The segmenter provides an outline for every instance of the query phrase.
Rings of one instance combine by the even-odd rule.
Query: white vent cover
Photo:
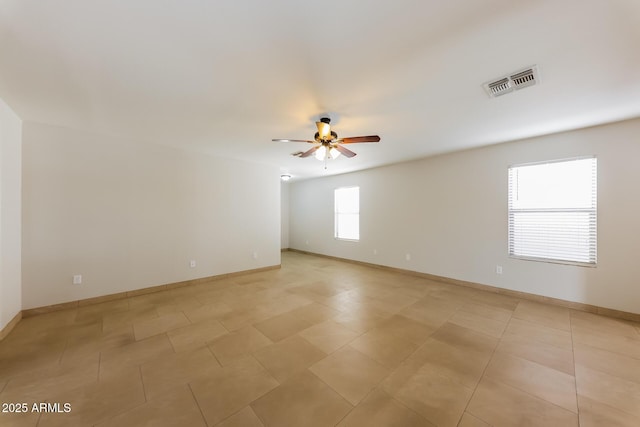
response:
[[[537,84],[539,80],[537,66],[533,66],[513,73],[509,75],[486,83],[483,86],[490,97],[495,97],[503,95],[507,93]]]

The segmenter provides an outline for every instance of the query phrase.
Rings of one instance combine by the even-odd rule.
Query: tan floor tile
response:
[[[172,302],[169,304],[164,304],[156,306],[156,310],[160,316],[171,313],[176,312],[183,312],[185,313],[190,310],[196,310],[204,305],[194,296],[189,295],[187,296],[173,296]],[[173,295],[175,294],[171,291],[167,291]]]
[[[581,427],[599,427],[603,426],[610,427],[636,427],[640,425],[640,417],[632,415],[586,397],[578,395],[578,402],[580,410],[579,416]]]
[[[216,319],[210,319],[176,329],[166,332],[176,352],[191,351],[204,346],[217,338],[227,334],[228,332]]]
[[[640,340],[620,335],[607,334],[591,329],[587,329],[579,327],[574,327],[572,334],[574,343],[585,344],[594,347],[617,353],[638,359],[640,359]]]
[[[503,336],[503,340],[513,337],[523,338],[532,342],[546,344],[570,351],[572,351],[572,337],[571,332],[543,326],[523,320],[512,318]]]
[[[334,295],[330,297],[325,297],[315,298],[314,301],[321,303],[339,311],[344,312],[349,312],[360,307],[363,303],[370,302],[370,298],[364,295],[357,289],[345,291]]]
[[[256,307],[261,315],[265,316],[261,318],[255,320],[257,321],[266,320],[267,318],[286,313],[301,307],[308,305],[314,301],[294,294],[280,292],[277,296],[270,298],[263,298],[261,302]]]
[[[326,321],[340,314],[339,311],[324,305],[315,302],[310,304],[300,307],[289,312],[292,315],[313,325]]]
[[[427,362],[429,358],[430,347],[428,342],[413,353],[406,359],[383,380],[379,386],[380,389],[391,396],[395,395]]]
[[[141,365],[141,369],[143,382],[147,399],[154,399],[168,392],[172,389],[185,385],[196,379],[213,371],[218,369],[220,366],[215,358],[208,348],[205,347],[199,350],[171,355],[165,355],[149,361]]]
[[[471,300],[463,295],[466,290],[455,286],[447,285],[442,288],[429,293],[429,295],[418,302],[418,304],[422,303],[428,306],[438,307],[443,310],[456,311]]]
[[[140,340],[188,325],[190,322],[182,312],[174,312],[172,313],[166,314],[154,319],[147,320],[133,323],[134,331],[136,340]]]
[[[163,292],[159,291],[157,292],[153,292],[131,297],[129,299],[129,307],[132,309],[146,307],[153,307],[153,308],[164,305],[171,305],[173,302],[173,295],[169,292]]]
[[[491,427],[490,424],[489,424],[470,414],[466,412],[465,412],[462,417],[458,425],[458,427]]]
[[[398,390],[394,397],[432,423],[439,426],[457,426],[467,404],[473,393],[473,389],[468,388],[440,373],[437,368],[425,365]]]
[[[455,313],[455,309],[444,308],[429,304],[428,305],[423,302],[419,302],[402,310],[400,313],[404,316],[422,323],[428,326],[436,329],[443,325]]]
[[[429,427],[434,425],[430,423],[424,418],[406,407],[382,391],[378,390],[374,390],[355,408],[337,425],[340,427],[362,427],[360,426],[375,427],[399,426],[406,427]]]
[[[215,304],[219,302],[224,302],[225,297],[228,293],[225,287],[219,288],[203,288],[196,286],[192,294],[202,305],[206,305]]]
[[[500,426],[563,427],[578,426],[578,416],[572,412],[514,388],[488,378],[483,378],[475,392],[467,408],[467,412],[491,425]]]
[[[357,338],[360,334],[332,320],[317,324],[298,333],[298,335],[302,337],[321,350],[328,354],[332,353],[339,348],[340,348]]]
[[[501,382],[573,412],[577,413],[575,378],[567,374],[521,358],[500,353],[496,353],[487,367],[485,376]]]
[[[4,340],[3,342],[10,338],[16,340],[18,335],[22,338],[28,337],[31,338],[43,332],[49,331],[74,324],[77,316],[77,309],[71,309],[69,310],[64,310],[51,312],[30,317],[23,317],[21,321],[16,325],[11,335]]]
[[[576,364],[576,381],[578,394],[591,399],[602,403],[640,418],[640,384],[620,378]]]
[[[463,385],[468,388],[475,388],[479,381],[491,357],[488,352],[476,352],[468,349],[456,347],[441,341],[430,338],[420,350],[421,357],[425,364],[428,364],[442,374]]]
[[[449,322],[496,338],[500,338],[505,330],[507,324],[503,321],[490,319],[490,318],[465,311],[457,311],[449,320]]]
[[[101,352],[109,349],[121,347],[135,342],[135,339],[132,326],[123,326],[117,329],[112,329],[94,336],[77,339],[69,339],[64,352],[60,360],[61,363],[81,363],[85,360],[96,356]]]
[[[218,302],[212,303],[184,310],[184,313],[191,322],[194,323],[212,319],[219,319],[233,311],[226,303],[220,301]]]
[[[222,422],[216,425],[216,427],[264,427],[264,425],[253,411],[250,406],[248,406],[226,419]]]
[[[0,348],[0,381],[9,379],[14,376],[49,367],[55,367],[63,354],[66,346],[66,340],[52,339],[46,338],[29,342],[17,342],[14,340],[9,340],[11,336],[2,341],[2,345]]]
[[[574,375],[574,355],[572,350],[558,347],[540,342],[525,335],[505,334],[499,344],[496,351],[508,354],[532,361],[570,375]]]
[[[345,312],[335,317],[333,320],[342,325],[360,334],[364,333],[374,328],[392,315],[382,312],[376,309],[364,309],[359,305],[357,309]]]
[[[306,288],[317,294],[325,296],[332,296],[348,289],[344,287],[339,285],[329,283],[322,281],[318,281],[313,283],[306,285]]]
[[[159,397],[96,425],[96,427],[125,427],[152,426],[163,427],[184,426],[195,427],[199,426],[206,427],[206,423],[189,387],[185,385]]]
[[[31,407],[29,403],[29,411],[25,413],[20,412],[20,413],[15,412],[5,413],[0,412],[0,425],[4,427],[36,427],[41,416],[41,413],[37,412],[31,412]]]
[[[398,337],[387,335],[383,335],[373,332],[369,332],[350,342],[349,346],[368,356],[389,369],[394,369],[413,352],[418,348],[418,345]]]
[[[570,331],[570,310],[566,308],[528,301],[521,301],[518,305],[514,312],[513,317],[524,320],[544,326],[567,331]]]
[[[513,314],[513,310],[510,310],[489,305],[479,302],[469,302],[460,307],[458,311],[470,313],[490,319],[502,322],[508,322]]]
[[[120,374],[115,374],[109,378],[69,391],[50,396],[47,401],[71,403],[71,412],[62,414],[58,413],[43,413],[39,422],[39,426],[78,426],[93,425],[119,414],[127,411],[145,403],[144,390],[139,372],[136,368],[138,375],[133,375],[127,370]]]
[[[254,355],[259,362],[281,383],[288,378],[304,370],[325,357],[325,353],[302,338],[298,336],[294,336],[261,349],[255,352]]]
[[[632,338],[640,339],[636,329],[631,322],[620,319],[616,319],[590,313],[576,311],[571,312],[571,323],[572,327],[577,327],[587,329],[592,329],[601,333],[626,336]]]
[[[470,329],[447,322],[430,336],[438,340],[460,349],[479,354],[492,354],[498,343],[498,339],[482,333],[476,332]]]
[[[100,337],[102,334],[102,326],[100,320],[91,322],[77,323],[70,325],[55,328],[51,329],[46,332],[47,336],[51,339],[63,342],[65,341],[70,342],[73,344],[90,340]]]
[[[102,320],[103,316],[130,310],[129,309],[129,304],[128,299],[124,298],[118,300],[110,301],[102,303],[84,306],[77,309],[77,315],[75,321],[78,322],[95,321]]]
[[[389,370],[363,354],[355,350],[348,347],[344,347],[313,365],[308,369],[312,372],[342,396],[353,405],[357,405],[380,381],[388,375]]]
[[[266,315],[253,305],[252,307],[235,309],[229,313],[223,315],[218,319],[225,328],[230,331],[236,331],[251,325],[253,323],[263,320],[271,316]]]
[[[100,364],[100,378],[127,367],[136,367],[147,361],[151,360],[162,355],[174,354],[173,348],[167,336],[163,334],[155,336],[120,347],[106,350],[101,353]]]
[[[577,425],[576,414],[557,405],[576,411],[576,393],[581,426],[640,426],[640,324],[487,292],[303,254],[284,252],[281,269],[225,279],[24,318],[0,344],[0,402],[24,399],[72,402],[72,414],[29,414],[21,418],[0,413],[0,425],[88,425],[103,424],[138,425],[143,420],[163,424],[202,424],[205,415],[209,425],[291,425],[288,418],[326,425],[422,425],[449,424],[459,415],[459,426],[516,425]],[[367,367],[378,363],[388,375],[378,383]],[[466,391],[476,389],[465,412],[460,412]],[[184,407],[189,420],[175,421],[175,409]],[[256,323],[274,339],[284,339],[275,343],[251,324]],[[287,384],[283,393],[276,393],[279,379]],[[250,404],[265,401],[262,414]]]
[[[214,425],[236,413],[253,401],[278,386],[278,382],[252,357],[247,357],[190,382],[190,386],[208,425]]]
[[[389,313],[396,314],[406,308],[418,301],[420,299],[407,296],[397,292],[390,292],[380,297],[374,297],[370,303],[372,306]]]
[[[52,366],[48,368],[30,372],[11,378],[0,394],[0,402],[44,402],[54,395],[64,391],[69,391],[98,381],[99,355],[95,353],[95,356],[70,364]]]
[[[287,381],[264,396],[252,403],[251,407],[267,427],[272,426],[302,426],[309,427],[335,425],[353,408],[347,401],[307,370],[292,377]]]
[[[471,296],[471,300],[475,302],[480,302],[483,304],[498,308],[512,312],[516,309],[520,300],[517,298],[505,295],[497,294],[492,292],[486,291],[479,291]]]
[[[155,307],[145,306],[132,308],[126,311],[105,314],[103,317],[103,331],[107,332],[119,329],[126,326],[131,326],[135,323],[154,319],[159,317]]]
[[[406,317],[401,315],[395,315],[380,323],[374,330],[384,334],[389,334],[411,342],[415,344],[420,345],[425,342],[430,335],[435,329],[415,320]]]
[[[284,313],[270,318],[261,322],[255,323],[253,326],[274,342],[280,341],[295,334],[313,325],[312,323],[288,313]]]
[[[250,354],[273,343],[273,342],[257,330],[251,326],[248,326],[239,330],[220,337],[209,343],[209,347],[222,365],[226,365],[235,361],[240,357]]]
[[[574,350],[575,363],[613,376],[640,384],[640,359],[636,359],[631,357],[578,343],[575,343]]]

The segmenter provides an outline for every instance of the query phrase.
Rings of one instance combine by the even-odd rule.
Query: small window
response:
[[[335,226],[334,237],[339,239],[352,240],[359,240],[359,187],[350,187],[348,188],[340,188],[335,190]]]
[[[597,161],[595,157],[545,163],[514,166],[509,168],[508,224],[509,252],[511,256],[537,260],[595,266],[597,257]]]

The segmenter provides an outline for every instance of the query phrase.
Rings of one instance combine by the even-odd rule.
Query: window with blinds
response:
[[[334,234],[335,238],[349,240],[359,240],[359,187],[349,187],[347,188],[339,188],[335,190],[335,221]]]
[[[596,266],[597,257],[597,158],[591,157],[536,164],[518,165],[509,168],[508,177],[509,183],[508,194],[508,239],[509,255],[516,257],[544,261]]]

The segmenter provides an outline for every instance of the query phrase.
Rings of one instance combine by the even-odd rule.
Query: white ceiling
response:
[[[300,178],[351,171],[446,152],[640,116],[640,0],[393,0],[327,0],[320,2],[244,0],[229,1],[185,0],[57,0],[0,0],[0,95],[22,119],[276,165]],[[381,135],[381,143],[350,146],[359,156],[329,161],[327,171],[315,158],[297,159],[289,153],[310,148],[306,143],[272,143],[271,138],[312,139],[317,118],[328,112],[338,136]],[[535,63],[540,68],[541,84],[497,98],[488,98],[481,84]]]

